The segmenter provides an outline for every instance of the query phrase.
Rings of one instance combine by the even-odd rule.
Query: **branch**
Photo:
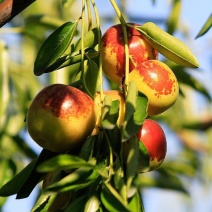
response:
[[[0,5],[0,27],[1,27],[11,20],[17,15],[21,12],[36,0],[4,0]]]

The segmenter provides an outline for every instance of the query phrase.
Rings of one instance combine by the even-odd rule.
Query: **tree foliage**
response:
[[[128,110],[124,120],[128,122],[123,129],[123,135],[120,135],[115,125],[118,110],[116,102],[109,101],[102,121],[104,130],[101,141],[98,136],[88,137],[78,154],[56,154],[43,149],[39,154],[30,144],[25,121],[26,114],[30,103],[38,91],[46,85],[60,82],[78,87],[93,97],[99,88],[101,83],[99,76],[101,73],[99,55],[99,39],[101,35],[101,28],[104,23],[104,17],[98,16],[98,8],[93,1],[81,1],[85,8],[77,1],[37,1],[24,10],[7,25],[0,29],[0,97],[1,101],[0,108],[0,193],[0,208],[3,208],[8,196],[15,194],[17,199],[27,198],[44,176],[53,175],[53,181],[39,197],[31,211],[47,211],[56,199],[62,194],[68,193],[75,198],[66,205],[64,211],[82,211],[98,211],[144,211],[143,204],[140,197],[144,188],[154,187],[162,189],[169,189],[189,195],[189,189],[184,184],[182,179],[194,179],[198,174],[201,179],[206,174],[200,170],[204,168],[206,161],[201,159],[200,154],[209,154],[211,150],[209,141],[211,137],[212,115],[207,111],[207,118],[191,116],[192,100],[188,97],[194,93],[199,93],[201,97],[206,99],[206,104],[211,104],[211,95],[205,86],[193,76],[194,68],[199,65],[192,53],[185,48],[183,43],[173,36],[175,32],[179,31],[179,20],[182,0],[172,0],[170,13],[165,22],[167,32],[157,27],[157,23],[143,23],[139,30],[164,57],[163,61],[173,70],[180,84],[180,96],[175,105],[166,112],[154,118],[172,131],[170,138],[178,139],[180,143],[180,150],[175,157],[168,157],[160,168],[149,174],[141,174],[134,179],[135,166],[138,155],[138,148],[142,149],[144,156],[144,161],[148,160],[145,148],[139,147],[133,136],[137,130],[136,122],[142,123],[147,114],[139,108],[146,108],[147,100],[142,94],[130,95],[137,92],[133,86],[129,85],[129,94],[126,101],[130,105],[137,104],[132,111]],[[113,141],[116,139],[121,141],[131,139],[132,143],[129,151],[135,151],[132,158],[127,161],[127,174],[123,177],[124,170],[122,164],[122,160],[117,156],[120,151],[120,143]],[[212,24],[210,14],[196,38],[200,37],[208,32]],[[120,89],[105,77],[109,88]],[[117,17],[122,21],[123,17],[131,19],[125,13],[121,14],[117,13]],[[17,41],[14,45],[6,42],[14,37]],[[126,192],[130,187],[131,191],[126,200]],[[211,179],[211,168],[208,175]],[[199,137],[200,132],[203,136]]]

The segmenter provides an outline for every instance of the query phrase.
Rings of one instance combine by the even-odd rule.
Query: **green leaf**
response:
[[[110,130],[115,128],[118,118],[119,114],[119,100],[116,100],[111,102],[111,105],[109,105],[105,104],[103,108],[103,112],[105,108],[110,110],[108,110],[106,113],[105,112],[102,120],[102,127],[105,129]],[[105,96],[105,100],[106,99],[110,96]]]
[[[131,138],[131,137],[137,133],[146,117],[147,117],[147,105],[148,101],[147,97],[143,94],[139,92],[137,92],[136,84],[132,81],[131,81],[129,86],[127,95],[126,100],[126,111],[124,120],[123,131],[122,142],[126,141]]]
[[[47,73],[55,71],[68,66],[78,63],[81,61],[81,52],[77,51],[79,52],[74,52],[68,55],[63,56],[59,58],[53,63],[49,66],[44,69],[43,72],[43,73]]]
[[[172,7],[171,12],[168,19],[167,20],[167,32],[172,35],[174,32],[176,30],[179,19],[180,14],[181,10],[181,0],[176,0],[172,1]]]
[[[148,152],[144,144],[142,144],[144,143],[139,141],[138,143],[139,147],[139,158],[137,170],[140,172],[145,172],[149,171],[149,167],[150,169],[149,164],[150,166],[149,162],[150,160]]]
[[[79,154],[79,157],[87,161],[90,160],[93,154],[93,150],[96,140],[97,142],[98,136],[99,135],[93,135],[95,136],[91,136],[87,138],[82,147]]]
[[[129,212],[130,210],[125,206],[123,202],[124,202],[122,198],[116,190],[109,184],[108,183],[104,183],[102,186],[102,190],[100,196],[102,204],[103,204],[107,211],[120,212]]]
[[[50,35],[42,45],[39,51],[34,64],[34,74],[38,76],[43,74],[45,69],[52,64],[63,54],[70,44],[75,34],[77,25],[78,25],[78,21],[77,21],[73,23],[72,22],[68,22],[64,24],[57,29],[51,34]]]
[[[88,200],[85,205],[85,207],[84,212],[95,212],[99,211],[100,202],[98,196],[96,195],[92,195]]]
[[[132,182],[135,175],[137,171],[137,168],[139,160],[139,145],[138,147],[139,142],[136,136],[133,136],[129,141],[124,143],[125,147],[125,149],[127,152],[126,169],[126,174],[127,188],[130,189],[131,185]]]
[[[100,81],[99,83],[99,69],[97,65],[93,60],[89,59],[87,64],[87,68],[85,70],[85,76],[84,85],[86,88],[87,91],[88,89],[88,95],[89,93],[91,97],[95,97],[94,96],[96,93],[98,89]]]
[[[98,28],[93,28],[93,29],[87,32],[84,36],[84,46],[85,48],[90,47],[94,48],[98,43]],[[71,49],[74,51],[82,50],[81,49],[81,37],[80,39],[75,42],[75,43],[71,45]]]
[[[16,194],[20,189],[30,174],[33,169],[34,166],[36,162],[36,160],[34,160],[26,166],[23,170],[13,177],[10,181],[3,185],[0,189],[0,196],[5,197]]]
[[[99,177],[99,175],[97,171],[87,167],[82,167],[65,177],[59,181],[55,183],[54,183],[46,188],[47,191],[51,191],[64,192],[76,189],[81,189],[86,187],[90,185],[96,181]]]
[[[139,190],[137,190],[135,194],[134,193],[133,197],[130,198],[129,201],[128,207],[130,208],[132,212],[144,212],[144,207],[142,203],[141,197],[141,193],[140,195]]]
[[[181,41],[175,37],[169,34],[163,30],[153,23],[152,22],[148,22],[141,26],[136,26],[136,28],[144,37],[150,45],[167,58],[172,61],[180,65],[189,67],[194,68],[198,68],[199,64],[196,58],[192,53],[190,49]]]
[[[43,149],[40,154],[36,161],[36,162],[33,168],[23,184],[17,193],[16,199],[20,199],[28,197],[31,193],[34,188],[41,180],[43,176],[43,173],[39,173],[37,172],[37,168],[42,162],[51,158],[58,154],[45,149]]]
[[[53,196],[49,195],[51,194],[47,194],[43,193],[45,194],[40,195],[39,199],[37,200],[35,204],[31,210],[31,212],[42,212],[47,211],[47,207],[48,207],[50,203],[52,203],[54,199]],[[55,194],[54,196],[56,196]]]
[[[57,156],[44,162],[37,167],[37,171],[40,172],[48,172],[57,171],[65,169],[69,169],[78,168],[82,166],[92,167],[94,166],[90,163],[89,163],[83,159],[77,156],[70,155],[66,154],[61,154]]]
[[[203,26],[200,31],[197,35],[196,38],[198,38],[202,36],[208,32],[212,25],[212,15],[211,13],[209,17]]]
[[[64,210],[64,212],[76,212],[83,211],[84,208],[86,203],[88,194],[84,194],[80,196],[79,196],[75,199],[72,201],[71,202]]]

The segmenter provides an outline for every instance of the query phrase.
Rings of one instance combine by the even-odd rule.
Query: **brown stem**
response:
[[[17,15],[21,12],[36,0],[4,0],[0,5],[0,27],[1,27],[11,20]]]

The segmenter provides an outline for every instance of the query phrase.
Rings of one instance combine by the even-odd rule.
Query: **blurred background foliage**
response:
[[[26,130],[25,117],[29,104],[39,90],[46,85],[58,82],[65,83],[69,83],[74,80],[71,71],[68,67],[61,70],[37,77],[33,73],[33,67],[35,58],[40,46],[52,31],[66,21],[74,21],[80,16],[81,10],[81,2],[72,0],[47,0],[45,1],[37,0],[9,23],[0,29],[0,144],[0,187],[9,180],[39,154],[39,148],[32,145]],[[204,82],[204,80],[198,81],[198,75],[202,80],[204,71],[199,68],[198,70],[188,69],[166,61],[161,57],[160,59],[167,63],[175,73],[180,83],[181,94],[173,107],[166,112],[154,118],[158,120],[162,125],[167,135],[168,147],[168,155],[163,165],[158,170],[151,173],[142,174],[139,181],[144,199],[144,203],[149,203],[146,195],[147,188],[157,188],[179,192],[187,196],[191,195],[193,182],[201,183],[201,186],[206,187],[212,179],[212,111],[211,102],[212,92]],[[136,14],[128,14],[127,6],[130,1],[122,0],[118,2],[121,10],[129,22],[143,23],[147,21],[151,21],[161,26],[169,33],[175,35],[180,35],[183,41],[188,41],[191,46],[195,39],[191,37],[189,29],[184,26],[180,18],[183,0],[173,0],[169,1],[170,12],[167,17],[148,17]],[[113,16],[105,12],[100,14],[102,31],[118,21],[115,15]],[[117,87],[105,78],[105,89]],[[4,205],[8,198],[0,198],[0,211],[4,211]],[[160,1],[152,0],[152,8],[161,2]],[[96,1],[97,7],[104,1]],[[80,36],[80,24],[78,28]],[[212,54],[209,51],[211,59]],[[202,26],[206,23],[206,19]]]

